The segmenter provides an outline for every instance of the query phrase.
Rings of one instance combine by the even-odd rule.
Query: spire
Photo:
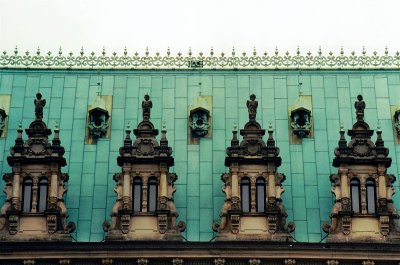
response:
[[[267,142],[267,146],[270,147],[275,147],[275,141],[273,137],[273,127],[271,122],[269,123],[268,134],[269,136]]]
[[[147,93],[144,97],[144,100],[142,102],[143,120],[146,121],[150,120],[150,114],[152,106],[152,102],[148,94]]]
[[[249,120],[251,121],[255,121],[256,119],[257,109],[258,105],[258,101],[255,100],[256,98],[255,94],[251,94],[249,98],[251,99],[247,100],[247,105],[246,103],[248,110],[249,116]]]
[[[59,147],[61,143],[60,139],[59,138],[59,128],[57,120],[55,125],[54,132],[54,137],[52,141],[53,148],[54,147]]]
[[[120,148],[120,154],[122,155],[126,154],[130,154],[132,149],[132,141],[130,136],[131,132],[130,126],[130,122],[128,122],[125,130],[126,136],[124,140],[124,144],[123,147]]]
[[[231,146],[234,147],[238,147],[239,145],[239,141],[237,135],[238,132],[236,123],[234,123],[232,131],[233,137],[232,135]]]
[[[166,134],[167,132],[165,120],[163,122],[161,133],[162,131],[162,133],[160,141],[160,146],[163,147],[168,147],[168,141],[166,137]]]
[[[22,137],[23,130],[22,127],[22,123],[20,122],[18,126],[17,133],[17,138],[16,138],[14,147],[12,147],[11,152],[12,153],[22,153],[24,148],[23,149],[24,141]]]
[[[357,120],[358,122],[363,121],[364,121],[364,110],[366,106],[365,101],[364,103],[362,95],[358,95],[357,98],[358,102],[357,100],[354,105],[356,110],[356,114]]]
[[[339,147],[347,147],[347,142],[345,138],[345,132],[343,124],[343,122],[340,127],[340,139],[338,143]]]

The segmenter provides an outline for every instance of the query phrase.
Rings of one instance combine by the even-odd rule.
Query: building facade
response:
[[[50,264],[129,264],[196,262],[222,264],[239,262],[292,264],[305,262],[328,263],[394,262],[400,259],[396,253],[398,246],[397,210],[400,204],[400,197],[393,195],[399,184],[396,180],[399,170],[400,58],[398,54],[368,55],[313,55],[245,54],[194,56],[127,55],[62,55],[20,54],[0,55],[0,91],[2,130],[0,141],[1,167],[5,179],[0,183],[6,192],[0,196],[2,227],[4,251],[0,257],[18,265],[23,261]],[[157,247],[146,240],[165,241],[157,243],[162,260],[147,252]],[[42,252],[27,243],[9,241],[41,240]],[[113,253],[104,252],[99,244],[113,249]],[[21,253],[10,254],[11,248],[21,248]],[[51,222],[56,223],[51,234],[48,229]],[[18,257],[24,251],[38,253]],[[367,242],[375,242],[378,249],[368,246]],[[25,202],[27,197],[25,190],[29,190],[31,201]],[[75,242],[46,243],[50,240]],[[179,254],[178,248],[185,249],[186,255]],[[33,218],[38,225],[34,228],[30,225]],[[60,255],[60,249],[67,249],[66,255]],[[42,211],[40,200],[46,197]],[[80,253],[70,252],[77,246]],[[278,248],[285,254],[275,254]],[[43,152],[37,150],[42,142]]]

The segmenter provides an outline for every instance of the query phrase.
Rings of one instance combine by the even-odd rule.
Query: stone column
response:
[[[165,167],[161,167],[160,170],[161,171],[160,178],[160,197],[167,197],[167,169]]]
[[[15,172],[13,176],[13,180],[12,197],[12,204],[13,208],[18,209],[16,210],[20,209],[20,174],[16,172]]]
[[[129,170],[125,168],[124,167],[123,174],[123,184],[122,191],[123,207],[124,209],[128,209],[132,208],[130,206],[131,197],[130,199],[131,184]]]
[[[349,198],[349,190],[350,190],[349,186],[347,172],[348,174],[348,169],[342,168],[339,169],[340,176],[341,182],[340,180],[341,186],[341,192],[342,198]]]
[[[378,167],[378,199],[387,199],[386,188],[386,182],[385,173],[386,169],[383,167]]]

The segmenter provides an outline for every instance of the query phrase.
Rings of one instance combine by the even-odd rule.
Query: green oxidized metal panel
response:
[[[224,199],[220,177],[226,170],[224,166],[225,150],[231,138],[231,130],[235,121],[241,129],[247,120],[247,111],[245,103],[250,93],[255,93],[259,102],[257,118],[265,129],[271,121],[275,129],[275,138],[281,150],[282,165],[278,170],[287,176],[283,200],[288,213],[288,220],[296,223],[295,240],[300,241],[319,242],[324,236],[320,225],[328,220],[333,201],[329,176],[337,171],[331,165],[338,139],[340,123],[347,129],[351,127],[355,117],[353,105],[357,94],[362,93],[366,102],[366,120],[374,130],[379,120],[383,131],[383,137],[393,160],[389,173],[399,176],[398,160],[400,156],[400,147],[394,143],[390,106],[400,104],[400,71],[302,71],[301,75],[296,71],[121,71],[40,71],[0,70],[0,94],[12,95],[7,138],[0,139],[0,164],[2,173],[11,172],[5,158],[9,155],[9,149],[14,143],[19,122],[26,128],[34,117],[34,95],[39,88],[47,102],[44,112],[44,121],[51,127],[60,122],[60,138],[66,150],[67,167],[62,170],[70,174],[66,202],[69,212],[69,219],[78,225],[74,237],[79,241],[101,241],[104,236],[101,225],[105,219],[110,219],[109,213],[115,201],[113,174],[121,171],[116,162],[118,151],[123,142],[125,124],[129,121],[134,127],[142,118],[140,103],[145,93],[149,93],[153,102],[152,121],[159,130],[164,119],[168,129],[167,137],[174,150],[175,164],[173,171],[179,175],[176,184],[175,203],[182,219],[188,226],[184,236],[190,241],[210,241],[214,235],[210,226],[214,219],[218,219]],[[113,96],[111,139],[100,139],[96,145],[84,145],[86,110],[97,94],[98,88],[97,82],[102,82],[102,94]],[[301,144],[289,144],[288,106],[293,104],[298,95],[298,82],[302,82],[303,95],[312,95],[314,127],[314,138],[304,139]],[[199,145],[188,145],[187,106],[193,104],[199,93],[213,96],[213,127],[212,138],[201,139]],[[400,207],[400,195],[394,195],[395,204]],[[4,195],[0,194],[0,204],[4,203]],[[399,181],[394,186],[399,188]]]

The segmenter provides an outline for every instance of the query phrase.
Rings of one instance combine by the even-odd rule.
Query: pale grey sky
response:
[[[50,50],[55,52],[61,46],[65,52],[69,51],[78,52],[83,45],[86,52],[93,51],[99,53],[104,45],[108,53],[114,52],[121,53],[126,45],[130,55],[137,51],[142,54],[148,45],[151,53],[159,51],[164,55],[168,46],[174,54],[180,51],[186,54],[190,46],[195,54],[202,50],[208,54],[212,45],[215,51],[231,52],[233,45],[238,53],[244,51],[251,52],[254,46],[260,52],[266,51],[273,52],[276,46],[282,51],[294,51],[299,44],[303,54],[309,50],[315,53],[320,45],[325,53],[332,49],[336,54],[343,45],[346,53],[352,50],[361,51],[363,44],[369,53],[376,49],[381,54],[386,46],[393,52],[400,49],[400,23],[399,19],[400,1],[396,0],[329,0],[275,0],[250,0],[246,1],[226,0],[172,0],[168,1],[156,0],[129,1],[125,0],[104,1],[100,0],[0,0],[0,50],[12,51],[17,44],[21,52],[26,50],[35,51],[39,45],[43,52]]]

